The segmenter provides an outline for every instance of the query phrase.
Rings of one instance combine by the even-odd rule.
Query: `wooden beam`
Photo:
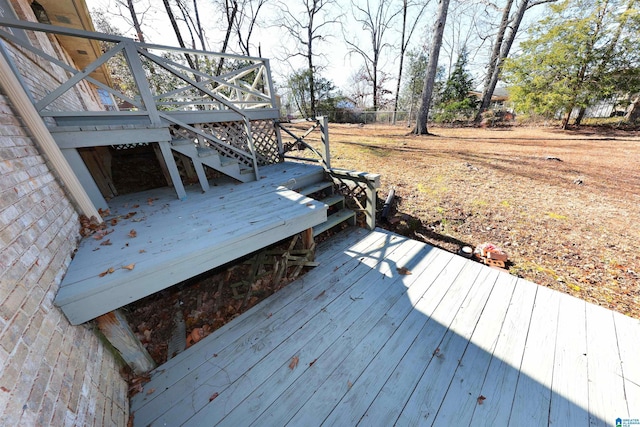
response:
[[[149,371],[155,367],[155,363],[147,351],[135,335],[128,324],[124,316],[118,309],[100,316],[96,319],[98,328],[107,339],[119,352],[124,360],[132,369],[137,374],[141,374]]]

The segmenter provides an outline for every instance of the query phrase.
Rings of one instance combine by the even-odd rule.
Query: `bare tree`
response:
[[[250,40],[258,21],[259,12],[268,1],[269,0],[244,0],[240,3],[238,12],[236,15],[233,26],[237,37],[237,41],[241,52],[247,56],[251,56],[251,45]]]
[[[437,13],[437,17],[433,27],[431,44],[429,56],[429,60],[424,82],[421,98],[421,105],[418,114],[415,131],[416,134],[428,134],[427,122],[429,111],[437,70],[438,60],[444,31],[446,23],[449,4],[450,0],[440,0]]]
[[[398,9],[393,9],[393,3],[385,0],[377,0],[377,4],[372,5],[372,0],[366,0],[366,5],[360,6],[352,1],[352,11],[354,19],[361,24],[363,30],[368,33],[371,42],[370,46],[371,50],[366,49],[356,42],[351,41],[345,36],[345,41],[351,53],[355,53],[362,57],[370,80],[372,83],[373,105],[374,110],[377,110],[380,103],[381,82],[380,60],[384,50],[391,47],[390,43],[386,41],[385,34],[391,26],[393,21],[403,10],[402,8]]]
[[[525,12],[533,7],[543,4],[554,2],[558,0],[521,0],[512,16],[510,16],[514,0],[507,0],[503,9],[501,23],[496,36],[487,68],[487,74],[484,83],[482,97],[477,115],[476,116],[476,121],[480,120],[482,113],[488,108],[496,86],[505,60],[508,56],[523,19]]]
[[[339,16],[332,14],[331,7],[337,5],[336,0],[302,0],[295,5],[302,5],[303,11],[290,9],[291,2],[280,2],[281,14],[278,24],[287,31],[297,45],[295,51],[286,53],[287,59],[299,56],[303,57],[307,64],[309,84],[310,104],[311,113],[315,116],[317,112],[317,102],[315,90],[315,75],[317,71],[315,60],[319,55],[315,50],[317,42],[325,40],[330,36],[328,29],[331,25],[339,23]]]
[[[463,50],[467,52],[469,58],[473,58],[484,42],[482,38],[478,37],[479,16],[484,6],[481,2],[458,0],[452,4],[449,10],[447,20],[448,22],[443,36],[443,40],[441,56],[446,55],[447,65],[447,78],[449,78],[459,55]]]
[[[168,16],[177,39],[179,44],[183,48],[187,48],[183,40],[182,35],[178,26],[177,22],[170,5],[169,0],[163,0],[163,3]],[[185,53],[184,55],[189,65],[193,69],[198,69],[196,64],[189,54]],[[196,75],[196,80],[198,77]]]
[[[174,0],[182,16],[182,21],[185,22],[191,38],[191,48],[195,49],[197,48],[196,41],[196,36],[200,44],[201,50],[208,50],[208,46],[204,30],[201,23],[199,9],[197,0],[193,0],[193,4],[192,8],[187,4],[187,0]]]
[[[393,124],[396,124],[396,120],[403,70],[404,58],[413,33],[425,10],[430,1],[424,1],[411,22],[408,22],[408,18],[407,16],[409,9],[414,6],[420,6],[420,3],[410,2],[407,0],[403,0],[402,15],[402,24],[400,50],[399,65],[394,101]]]

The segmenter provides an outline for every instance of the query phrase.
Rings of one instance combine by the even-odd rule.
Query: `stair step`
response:
[[[322,181],[297,190],[296,191],[301,194],[307,196],[327,188],[332,187],[333,183],[332,182]]]
[[[206,157],[214,155],[219,155],[219,153],[215,150],[211,148],[207,147],[201,147],[199,146],[195,148],[197,148],[197,152],[199,157]]]
[[[186,145],[191,144],[195,146],[195,144],[194,140],[186,139],[173,139],[170,143],[174,146]]]
[[[335,194],[333,195],[328,197],[321,200],[322,203],[324,203],[330,207],[335,205],[337,204],[344,203],[344,196],[340,194]]]
[[[347,209],[343,209],[331,215],[327,219],[327,221],[312,228],[314,237],[331,228],[335,226],[352,218],[355,218],[355,212],[351,210]]]

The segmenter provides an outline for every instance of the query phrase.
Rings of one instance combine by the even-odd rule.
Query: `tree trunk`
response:
[[[405,47],[406,20],[407,22],[407,0],[403,0],[403,16],[402,25],[401,42],[401,46],[398,75],[395,94],[393,116],[392,122],[394,126],[396,123],[396,117],[398,108],[399,94],[403,69],[403,63],[406,45]]]
[[[231,32],[233,28],[233,24],[238,8],[237,1],[234,0],[232,9],[230,14],[228,8],[226,12],[228,21],[227,26],[225,37],[221,51],[221,53],[225,53],[227,48]],[[221,57],[216,70],[216,75],[220,75],[221,73],[224,62],[224,57]]]
[[[573,110],[574,105],[570,105],[572,106],[568,107],[567,111],[561,123],[561,129],[563,130],[567,130],[569,125],[569,121]]]
[[[307,54],[309,73],[309,83],[310,105],[310,110],[311,118],[315,118],[317,115],[317,103],[315,89],[315,80],[313,62],[313,47],[312,43],[313,37],[313,21],[314,15],[310,15],[310,24],[308,28],[308,33],[307,38],[308,42],[307,47]]]
[[[427,70],[425,77],[421,100],[421,105],[418,114],[415,131],[416,134],[429,134],[427,124],[429,109],[436,77],[439,54],[446,22],[449,4],[450,0],[440,0],[437,14],[437,18],[433,28],[433,33]]]
[[[575,127],[579,127],[581,124],[581,122],[585,115],[586,111],[586,107],[582,106],[581,106],[579,110],[578,114],[574,122]]]
[[[510,13],[513,2],[513,0],[508,0],[504,7],[500,26],[494,44],[493,44],[491,56],[487,68],[487,74],[484,83],[482,97],[479,109],[475,119],[476,122],[480,121],[482,113],[489,107],[495,86],[490,91],[494,71],[497,67],[505,34],[508,26]]]
[[[537,0],[532,2],[529,0],[522,0],[519,5],[512,23],[505,39],[500,48],[500,53],[493,69],[488,70],[488,74],[483,91],[483,96],[481,107],[475,119],[478,120],[482,112],[490,105],[490,101],[500,76],[501,70],[505,60],[508,56],[522,21],[525,12],[532,7],[547,3],[552,3],[558,0]]]
[[[630,105],[626,114],[625,115],[625,119],[630,122],[634,122],[639,120],[640,118],[640,97],[639,97]]]
[[[185,44],[183,40],[182,35],[177,24],[175,17],[171,8],[168,0],[162,0],[166,11],[171,23],[179,44],[181,48],[186,48]],[[196,70],[197,68],[193,60],[189,54],[185,53],[184,55],[189,65],[192,69]],[[199,81],[199,76],[196,75],[196,80]]]
[[[140,23],[137,16],[133,2],[133,0],[127,0],[127,7],[128,7],[137,36],[139,42],[144,43],[145,43],[145,39],[143,33],[141,29]]]

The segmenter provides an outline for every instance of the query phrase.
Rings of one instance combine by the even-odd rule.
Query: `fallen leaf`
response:
[[[352,385],[351,381],[347,381],[347,385],[348,389],[351,389],[353,384]]]
[[[486,400],[486,397],[482,395],[480,395],[477,399],[478,404],[481,405],[483,404],[484,400]]]
[[[135,268],[135,264],[133,263],[122,267],[122,269],[133,270]]]
[[[109,268],[109,269],[99,274],[99,277],[103,277],[114,272],[116,270],[112,267]]]
[[[138,208],[139,206],[139,204],[136,204],[131,207],[135,208]]]
[[[112,226],[113,226],[117,225],[118,221],[118,218],[114,218],[110,220],[111,227]]]
[[[153,204],[153,198],[148,198],[147,203],[150,206],[154,205]]]
[[[214,359],[216,357],[218,357],[218,355],[219,354],[215,353],[213,355]]]
[[[124,216],[124,219],[128,219],[132,217],[138,213],[136,212],[129,212],[128,214]]]
[[[299,358],[298,356],[294,356],[291,360],[290,365],[289,363],[289,368],[292,370],[296,368],[299,362]]]
[[[405,267],[399,267],[401,268],[397,268],[397,270],[400,275],[410,275],[412,274],[410,270],[409,270]]]
[[[11,391],[7,388],[3,386],[0,386],[0,390],[4,392],[9,392]]]
[[[148,395],[149,395],[155,392],[155,388],[153,388],[149,389],[146,393]]]
[[[317,361],[317,358],[315,359],[311,362],[309,364],[310,367],[314,365],[313,364]]]
[[[129,237],[134,238],[137,236],[137,233],[133,228],[128,234]]]
[[[210,396],[209,401],[210,402],[217,398],[220,395],[218,394],[220,393],[216,392],[214,393]]]
[[[105,246],[112,245],[111,241],[109,240],[111,239],[108,239],[99,244],[102,246]]]
[[[147,251],[143,249],[141,249],[140,248],[139,253],[144,253]]]
[[[326,291],[323,291],[315,297],[314,300],[318,300],[320,298],[324,296]]]

